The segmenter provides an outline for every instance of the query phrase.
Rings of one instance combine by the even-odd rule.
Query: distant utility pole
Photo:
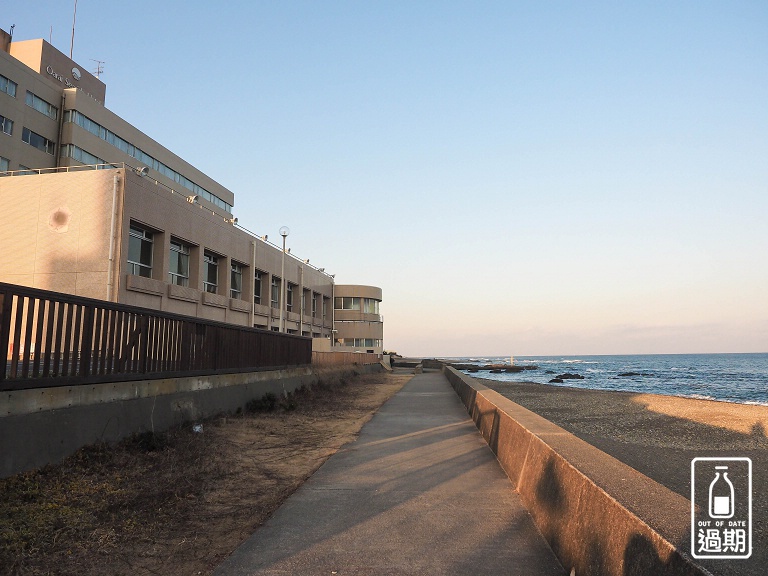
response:
[[[73,20],[72,33],[71,37],[70,56],[71,61],[73,58],[73,50],[75,31],[76,16],[77,4],[77,0],[74,1]]]

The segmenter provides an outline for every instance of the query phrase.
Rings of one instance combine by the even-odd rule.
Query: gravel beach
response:
[[[765,575],[768,562],[768,445],[768,407],[658,395],[590,390],[530,383],[504,382],[482,379],[482,383],[515,402],[555,423],[600,449],[685,497],[690,499],[690,482],[691,460],[697,456],[750,457],[753,463],[753,555],[749,560],[713,561],[717,574]]]

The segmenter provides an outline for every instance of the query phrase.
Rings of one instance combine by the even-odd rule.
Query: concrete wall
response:
[[[685,551],[690,549],[689,535],[690,505],[689,501],[534,413],[520,406],[453,368],[445,367],[444,372],[466,406],[471,416],[516,488],[538,527],[566,569],[574,569],[576,575],[704,575],[709,573],[692,562]]]
[[[112,223],[113,197],[117,203],[122,185],[122,170],[103,170],[65,174],[49,174],[0,178],[0,195],[3,199],[4,209],[0,219],[0,245],[3,249],[0,281],[104,300],[108,299],[110,276],[110,236]]]
[[[375,364],[368,366],[304,367],[239,374],[217,375],[16,391],[4,393],[0,398],[0,478],[59,461],[83,446],[101,442],[113,442],[134,434],[152,430],[159,432],[186,422],[198,421],[222,413],[233,412],[267,393],[280,395],[321,381],[333,383],[356,373],[379,371],[382,366]]]

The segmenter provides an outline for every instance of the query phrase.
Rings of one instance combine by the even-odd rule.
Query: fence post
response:
[[[87,305],[83,307],[83,328],[80,358],[80,376],[83,377],[90,375],[91,369],[91,363],[93,343],[93,332],[94,328],[93,323],[93,306]]]
[[[4,291],[0,293],[0,351],[2,354],[3,364],[3,368],[0,372],[0,382],[4,380],[6,375],[8,356],[8,351],[10,332],[10,326],[12,302],[13,296]]]
[[[147,314],[142,314],[139,321],[140,322],[139,337],[139,352],[138,357],[140,369],[139,368],[140,373],[147,373],[147,366],[148,362],[150,334],[149,333],[149,318]]]

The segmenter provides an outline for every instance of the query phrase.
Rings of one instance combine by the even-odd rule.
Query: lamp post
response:
[[[284,318],[286,302],[285,258],[286,252],[286,238],[289,234],[290,230],[286,225],[278,229],[283,241],[282,252],[281,279],[280,312],[279,323],[280,332],[285,332],[285,322]]]

